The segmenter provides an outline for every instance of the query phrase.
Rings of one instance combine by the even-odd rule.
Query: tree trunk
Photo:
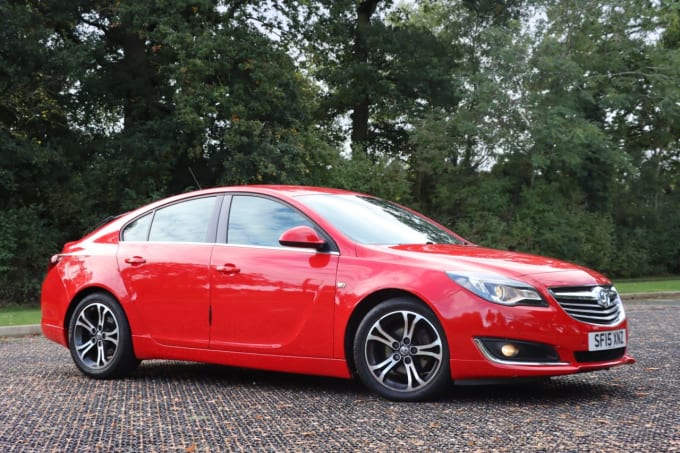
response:
[[[371,27],[371,17],[375,11],[379,0],[365,0],[357,5],[357,22],[355,31],[354,48],[354,64],[368,64],[369,56],[368,45],[366,41],[366,37]],[[352,124],[351,139],[353,145],[358,145],[362,148],[365,148],[368,137],[368,127],[370,104],[370,100],[369,93],[364,89],[358,87],[363,85],[357,80],[353,81],[356,90],[363,90],[363,92],[357,93],[359,101],[354,107],[351,116]]]

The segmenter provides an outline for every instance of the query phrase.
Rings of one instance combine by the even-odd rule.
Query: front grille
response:
[[[615,288],[611,287],[595,286],[588,287],[572,287],[552,288],[550,291],[553,296],[566,313],[576,320],[587,323],[601,325],[612,325],[620,322],[623,318],[623,311],[620,298]]]
[[[598,362],[615,360],[620,359],[625,354],[626,347],[614,349],[601,351],[582,351],[574,352],[574,355],[577,362],[582,363]]]

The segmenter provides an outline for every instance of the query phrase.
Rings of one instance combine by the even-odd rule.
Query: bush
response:
[[[46,270],[50,253],[57,251],[58,247],[56,239],[60,235],[48,226],[42,219],[40,205],[0,211],[0,306],[13,305],[34,305],[38,303],[41,283]]]

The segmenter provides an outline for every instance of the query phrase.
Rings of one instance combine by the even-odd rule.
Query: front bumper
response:
[[[454,381],[461,380],[482,380],[486,379],[544,377],[557,376],[609,369],[616,366],[635,363],[635,359],[630,356],[624,354],[623,358],[613,361],[582,364],[570,363],[531,365],[516,364],[504,365],[494,363],[486,359],[470,360],[450,359],[451,376]]]
[[[489,380],[511,378],[548,377],[608,369],[616,366],[635,363],[635,359],[628,355],[625,347],[615,350],[588,352],[588,333],[626,329],[626,346],[628,342],[628,328],[626,318],[613,325],[594,325],[575,320],[552,300],[549,307],[506,307],[484,301],[464,292],[459,292],[454,307],[444,321],[449,341],[451,379],[456,380]],[[489,342],[497,339],[502,342],[534,344],[538,346],[526,360],[512,358],[505,360],[489,347]],[[548,351],[543,355],[534,351]]]

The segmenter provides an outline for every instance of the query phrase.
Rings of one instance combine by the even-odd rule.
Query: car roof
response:
[[[363,195],[356,192],[340,189],[322,187],[295,185],[266,185],[261,185],[219,186],[192,191],[169,196],[139,207],[120,216],[137,215],[142,212],[185,199],[199,196],[230,193],[246,193],[279,196],[283,198],[294,198],[299,196],[316,194],[357,195]]]
[[[358,193],[342,189],[323,187],[296,185],[272,185],[262,184],[260,185],[221,186],[203,189],[177,195],[176,197],[181,198],[203,194],[209,194],[229,192],[246,192],[266,194],[277,194],[292,197],[315,194],[336,194],[355,195]]]

